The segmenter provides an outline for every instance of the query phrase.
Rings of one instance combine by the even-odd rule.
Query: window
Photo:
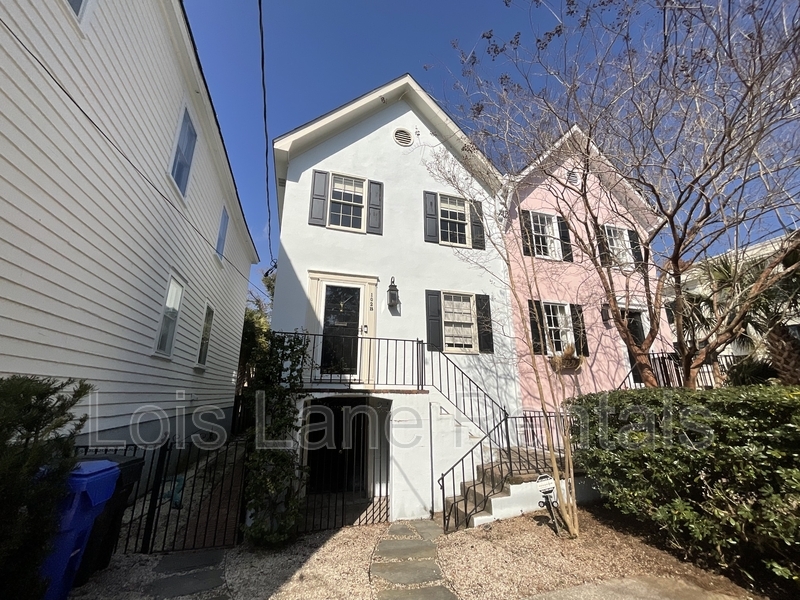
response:
[[[561,259],[560,239],[556,238],[555,221],[554,216],[530,212],[531,226],[532,249],[535,256]]]
[[[222,260],[226,240],[227,230],[229,219],[228,213],[226,207],[223,207],[216,246],[216,254]]]
[[[197,135],[189,114],[188,109],[185,109],[184,114],[174,158],[171,173],[174,180],[182,195],[185,195],[197,137]]]
[[[445,350],[460,350],[469,351],[476,347],[475,335],[477,331],[471,295],[443,293],[443,308],[444,342]]]
[[[554,356],[562,354],[571,346],[575,355],[589,356],[588,344],[583,314],[582,305],[553,302],[542,302],[538,300],[529,300],[530,324],[534,353]]]
[[[464,247],[482,250],[486,250],[483,220],[482,202],[475,200],[466,200],[432,192],[424,191],[423,195],[424,203],[424,241],[430,243]]]
[[[620,266],[629,266],[634,262],[628,237],[628,231],[624,229],[608,225],[605,228],[608,244],[609,254],[613,264]]]
[[[469,222],[466,201],[462,199],[440,195],[440,242],[463,246],[469,246],[469,241],[468,226]]]
[[[364,180],[357,179],[334,174],[331,195],[329,225],[334,226],[362,231],[363,227],[364,185]]]
[[[473,294],[454,292],[444,292],[436,290],[425,290],[425,300],[426,322],[428,349],[434,351],[470,353],[494,353],[490,296],[481,294]]]
[[[210,338],[213,322],[214,314],[214,310],[211,306],[206,305],[205,317],[202,332],[200,346],[197,361],[198,365],[205,366],[207,358]]]
[[[87,0],[67,0],[70,6],[75,13],[76,17],[80,18],[82,9],[86,1]]]
[[[567,305],[561,304],[543,303],[545,319],[546,341],[549,349],[552,354],[559,355],[563,353],[565,348],[569,345],[574,346],[575,341],[573,334],[572,325]]]
[[[573,256],[570,231],[567,223],[563,217],[522,210],[520,220],[522,233],[523,255],[541,257],[572,262]]]
[[[171,277],[166,298],[159,331],[156,344],[156,353],[170,356],[172,353],[173,346],[182,299],[184,288],[174,277]]]

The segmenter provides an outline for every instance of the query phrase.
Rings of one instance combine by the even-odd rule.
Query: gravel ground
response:
[[[480,528],[456,532],[439,538],[437,562],[447,585],[464,600],[523,599],[541,593],[605,580],[644,575],[681,578],[704,589],[725,594],[737,599],[758,598],[723,577],[700,569],[648,544],[641,538],[598,519],[602,512],[580,510],[581,534],[576,540],[556,537],[543,514],[528,515],[494,523]],[[348,528],[306,536],[281,551],[255,551],[242,547],[228,551],[222,564],[226,585],[217,589],[232,600],[314,600],[372,600],[384,586],[378,581],[370,581],[369,570],[375,548],[380,539],[387,536],[388,524]],[[72,592],[73,600],[147,600],[152,597],[146,591],[150,583],[159,576],[155,569],[160,556],[116,555],[108,569],[95,575],[87,585]],[[190,600],[204,600],[219,597],[216,592],[193,595]]]
[[[237,549],[229,553],[226,562],[226,580],[232,597],[236,600],[258,600],[272,598],[279,600],[329,599],[334,600],[372,600],[372,592],[369,579],[369,569],[373,551],[379,539],[388,530],[388,524],[344,528],[338,531],[309,535],[280,552],[252,551]]]
[[[639,537],[613,529],[585,510],[579,510],[581,533],[577,539],[558,538],[549,525],[549,520],[541,514],[527,515],[481,527],[452,533],[439,541],[438,560],[444,576],[462,599],[500,600],[522,598],[549,591],[628,576],[649,575],[661,577],[679,577],[707,590],[727,594],[737,599],[758,598],[725,578],[700,569],[646,543]]]

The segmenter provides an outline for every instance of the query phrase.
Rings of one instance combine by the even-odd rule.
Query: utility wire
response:
[[[261,76],[263,111],[263,118],[265,145],[265,173],[267,216],[268,218],[267,231],[268,245],[270,260],[270,265],[266,272],[267,276],[277,268],[277,264],[273,254],[271,228],[272,230],[272,221],[270,197],[269,162],[269,142],[267,112],[267,94],[265,70],[265,44],[264,25],[263,0],[258,0],[260,40],[260,54]]]
[[[111,146],[157,194],[171,206],[174,210],[208,246],[216,251],[216,244],[205,237],[198,227],[194,225],[184,213],[156,185],[143,171],[113,140],[96,122],[54,75],[42,61],[24,42],[6,22],[1,16],[0,21],[16,41],[33,59],[63,93],[94,127]],[[255,283],[223,254],[222,259],[230,265],[241,277],[266,298],[270,296],[262,287]]]

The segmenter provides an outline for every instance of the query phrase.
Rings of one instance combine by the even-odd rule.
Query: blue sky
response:
[[[517,31],[531,32],[527,3],[519,1],[507,9],[502,0],[264,0],[268,119],[270,140],[407,72],[438,99],[446,99],[460,65],[450,40],[458,39],[462,47],[472,48],[488,28],[504,39]],[[259,281],[259,270],[269,265],[268,222],[265,189],[265,162],[261,96],[258,15],[258,0],[184,0],[187,12],[231,160],[245,214],[263,263],[252,271],[251,281]],[[272,247],[277,259],[278,231],[275,186],[270,148],[270,196],[272,207]]]

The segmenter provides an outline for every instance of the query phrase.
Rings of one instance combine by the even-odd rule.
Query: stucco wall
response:
[[[519,191],[519,205],[511,211],[512,220],[506,238],[515,292],[512,297],[521,383],[522,406],[528,410],[541,410],[542,405],[536,373],[538,372],[547,406],[551,408],[556,402],[585,393],[616,389],[626,378],[631,369],[626,348],[613,323],[602,323],[601,306],[608,301],[598,274],[589,257],[582,252],[572,234],[573,262],[523,255],[519,211],[533,211],[551,215],[572,214],[575,225],[586,221],[586,215],[581,200],[571,191],[562,189],[556,194],[551,182],[542,177],[532,177]],[[529,299],[545,302],[578,304],[582,306],[589,352],[579,370],[562,372],[561,377],[554,372],[546,356],[539,355],[531,356],[528,344],[530,334]],[[590,173],[587,184],[593,208],[601,223],[628,229],[637,229],[641,239],[647,238],[626,208],[603,191],[598,179]],[[642,311],[645,321],[647,317],[642,274],[636,270],[615,268],[611,271],[620,306]],[[654,344],[650,352],[670,352],[667,318],[662,312],[661,334]]]

